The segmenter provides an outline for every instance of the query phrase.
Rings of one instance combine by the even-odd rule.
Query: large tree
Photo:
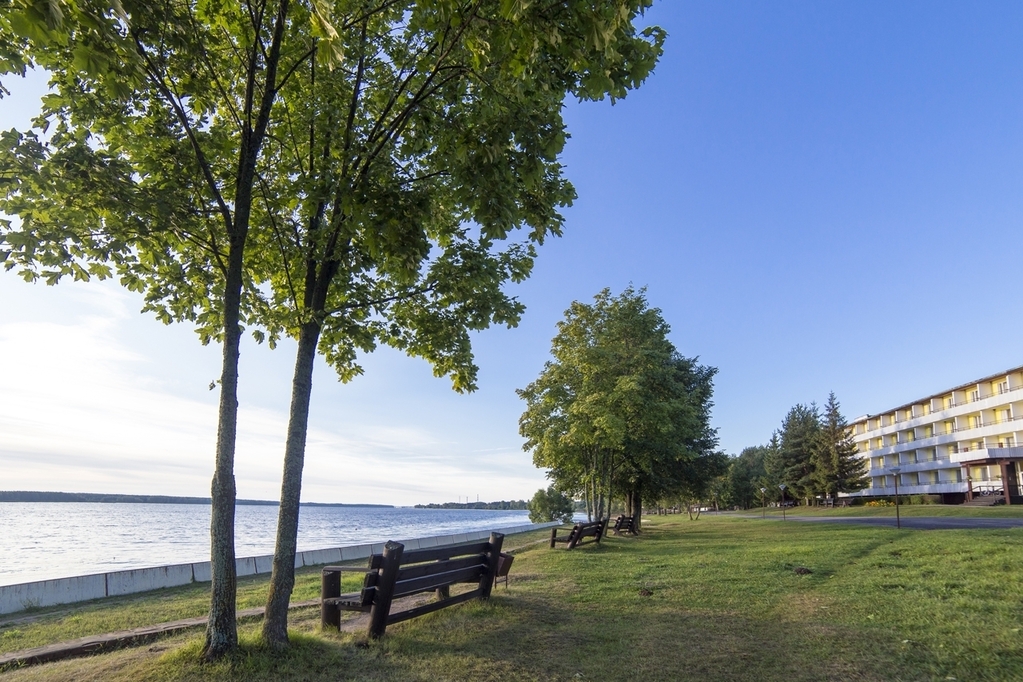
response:
[[[643,496],[654,499],[691,487],[720,473],[715,467],[708,466],[718,439],[709,424],[713,370],[679,354],[667,338],[669,328],[658,310],[648,307],[644,293],[630,288],[615,298],[607,289],[596,296],[593,304],[572,303],[552,343],[552,357],[536,380],[518,392],[528,405],[520,420],[520,432],[526,439],[524,449],[532,451],[535,465],[549,470],[549,475],[562,489],[583,490],[592,498],[597,517],[603,516],[616,492],[623,497],[628,511],[641,518]]]
[[[296,66],[317,50],[309,31],[323,23],[308,7],[282,0],[237,4],[205,1],[87,2],[9,3],[0,8],[0,27],[9,27],[17,37],[0,43],[0,68],[14,72],[32,64],[50,72],[50,91],[31,132],[4,132],[0,146],[0,211],[20,220],[0,222],[1,259],[29,280],[118,276],[127,288],[144,293],[145,307],[164,321],[192,320],[203,342],[221,341],[223,350],[211,522],[212,597],[204,656],[213,659],[236,647],[234,520],[238,368],[241,331],[260,296],[249,264],[249,229],[263,221],[256,200],[260,175],[273,166],[265,143],[282,123],[276,105]]]
[[[637,33],[633,24],[650,0],[571,3],[370,1],[291,3],[286,0],[233,6],[209,2],[76,4],[63,26],[25,4],[0,17],[0,25],[23,27],[19,40],[0,43],[0,68],[17,71],[32,61],[52,71],[54,90],[37,125],[57,131],[49,138],[38,132],[5,136],[1,172],[7,181],[3,209],[23,222],[3,225],[9,267],[21,266],[26,277],[103,276],[116,272],[163,321],[194,320],[204,341],[223,340],[224,360],[212,528],[213,592],[206,655],[213,658],[234,646],[233,461],[239,340],[243,323],[274,344],[285,334],[298,340],[274,568],[264,634],[271,645],[285,643],[313,362],[318,347],[344,380],[360,372],[355,354],[384,342],[428,359],[462,391],[473,388],[475,372],[467,332],[496,322],[514,325],[523,309],[500,288],[529,274],[533,244],[561,231],[559,208],[575,196],[556,161],[566,136],[559,112],[566,93],[583,99],[620,98],[647,76],[659,56],[664,33],[655,27]],[[520,225],[530,229],[522,243],[497,248]]]
[[[866,488],[869,483],[865,459],[858,456],[855,444],[834,392],[831,392],[824,410],[811,457],[813,469],[812,477],[818,492],[834,498],[838,493],[854,492]]]

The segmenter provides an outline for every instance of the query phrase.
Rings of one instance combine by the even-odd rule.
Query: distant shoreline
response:
[[[161,504],[188,504],[207,505],[211,504],[211,498],[156,495],[140,495],[27,491],[0,491],[0,502],[63,502]],[[380,508],[395,508],[394,504],[320,503],[308,502],[300,505],[311,507],[357,507]],[[279,506],[278,501],[238,499],[235,504],[242,506]]]
[[[506,501],[505,500],[492,502],[470,502],[466,503],[454,502],[422,504],[416,504],[413,508],[422,509],[460,509],[469,510],[473,509],[482,510],[496,510],[507,511],[512,510],[519,511],[528,509],[527,502],[523,500],[518,500]]]

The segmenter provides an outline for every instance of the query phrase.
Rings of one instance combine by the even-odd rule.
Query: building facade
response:
[[[875,415],[866,415],[853,421],[850,428],[860,456],[868,461],[870,486],[851,496],[888,496],[894,494],[897,475],[899,495],[940,494],[947,504],[983,496],[999,496],[1010,504],[1023,503],[1020,496],[1023,465],[1023,366],[970,382]]]

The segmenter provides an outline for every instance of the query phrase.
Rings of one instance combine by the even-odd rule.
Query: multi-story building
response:
[[[899,476],[898,484],[899,494],[940,494],[947,504],[969,500],[979,495],[998,495],[1010,504],[1022,504],[1020,475],[1023,468],[1023,366],[970,382],[875,415],[867,415],[854,420],[850,428],[861,457],[869,461],[870,486],[852,496],[886,496],[895,494],[895,476]]]

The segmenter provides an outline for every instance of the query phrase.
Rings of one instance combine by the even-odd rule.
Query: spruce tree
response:
[[[841,413],[835,394],[831,391],[825,410],[812,455],[813,479],[818,491],[833,496],[841,492],[854,492],[867,487],[869,481],[866,468],[866,461],[858,456],[847,422]]]

